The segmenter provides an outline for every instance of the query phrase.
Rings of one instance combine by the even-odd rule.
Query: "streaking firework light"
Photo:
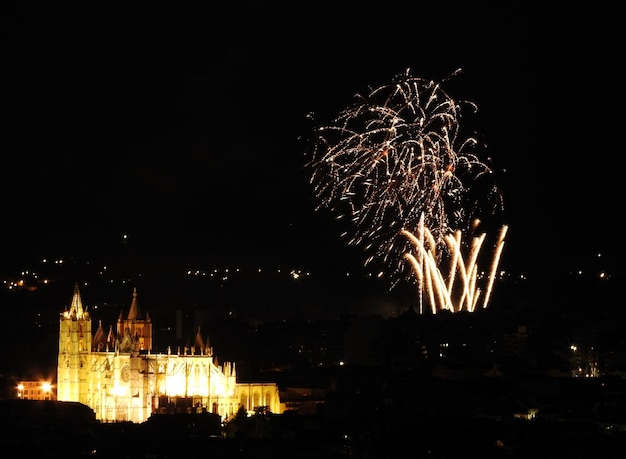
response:
[[[372,89],[365,95],[357,94],[353,104],[339,112],[331,123],[316,128],[311,157],[307,165],[315,194],[319,201],[319,208],[328,208],[338,220],[347,221],[345,235],[349,244],[363,248],[366,254],[365,265],[377,261],[394,286],[400,279],[418,280],[413,266],[408,268],[405,255],[415,247],[406,235],[417,233],[419,228],[426,228],[434,244],[433,253],[449,254],[449,244],[446,238],[458,231],[470,232],[487,202],[491,211],[502,206],[501,194],[493,179],[492,170],[474,153],[481,144],[473,137],[463,137],[459,121],[466,107],[476,112],[476,105],[469,101],[455,102],[442,88],[440,83],[412,76],[409,69],[394,78],[391,84]]]

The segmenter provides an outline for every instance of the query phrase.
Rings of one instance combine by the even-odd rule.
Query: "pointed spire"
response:
[[[109,330],[106,341],[108,347],[114,348],[115,341],[115,337],[113,333],[113,329],[112,325],[110,325]]]
[[[70,308],[69,315],[71,317],[75,317],[82,320],[84,312],[80,295],[78,283],[76,283],[74,287],[74,292]]]
[[[204,347],[205,347],[203,339],[201,334],[201,330],[200,326],[198,326],[197,335],[196,333],[195,342],[195,346],[198,346],[201,352],[203,353],[204,351]]]
[[[211,346],[209,337],[207,334],[205,341],[205,354],[209,356],[211,356],[213,355],[213,351]]]
[[[92,340],[92,350],[96,351],[100,351],[106,347],[106,337],[102,326],[102,322],[103,321],[99,320],[99,324],[95,334]]]
[[[136,286],[133,291],[133,299],[130,308],[128,316],[128,320],[136,320],[141,319],[141,315],[138,304],[137,299],[137,291]]]

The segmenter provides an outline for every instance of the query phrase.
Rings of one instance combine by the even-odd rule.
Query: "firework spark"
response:
[[[409,240],[415,253],[408,252],[403,255],[413,270],[417,283],[420,302],[420,313],[423,313],[423,296],[427,297],[432,312],[435,313],[440,310],[447,310],[452,312],[467,311],[472,312],[476,309],[482,294],[482,307],[486,308],[490,298],[508,227],[506,225],[501,228],[499,237],[493,250],[489,272],[479,272],[478,258],[487,233],[482,233],[473,237],[469,249],[469,253],[462,253],[465,247],[462,241],[462,233],[459,229],[453,234],[445,235],[447,246],[446,256],[442,258],[437,255],[433,237],[429,230],[423,226],[422,219],[416,235],[406,230],[401,230],[401,234]],[[447,260],[448,268],[447,275],[442,274],[442,267]],[[485,288],[484,292],[480,286],[481,280]]]
[[[344,234],[350,245],[361,246],[367,254],[365,266],[376,260],[389,271],[388,276],[394,284],[402,278],[414,279],[412,270],[407,269],[404,254],[411,250],[411,242],[405,237],[401,237],[402,231],[415,232],[422,221],[437,245],[447,251],[449,235],[460,229],[464,229],[482,207],[470,192],[471,186],[491,175],[492,170],[473,153],[479,142],[473,137],[462,138],[459,128],[462,107],[477,108],[472,102],[456,103],[436,82],[415,77],[407,70],[404,74],[398,75],[391,84],[370,90],[366,97],[358,94],[353,105],[341,111],[331,124],[318,128],[311,160],[308,164],[315,193],[322,207],[330,209],[339,220],[348,220],[348,228]],[[501,204],[499,189],[494,185],[489,185],[487,196],[494,205]]]
[[[469,194],[472,186],[492,172],[473,152],[478,143],[473,137],[461,138],[459,126],[461,107],[443,91],[438,83],[414,77],[408,71],[390,84],[371,90],[367,96],[357,95],[357,102],[340,113],[331,125],[319,128],[312,159],[309,165],[312,169],[311,182],[322,206],[330,209],[341,219],[348,216],[350,226],[345,234],[349,244],[362,246],[368,254],[365,265],[375,260],[388,268],[394,285],[401,277],[417,283],[421,312],[425,296],[433,310],[474,311],[482,294],[483,308],[487,305],[492,289],[507,227],[503,227],[492,260],[489,275],[478,271],[478,258],[486,233],[471,237],[468,253],[464,254],[463,231],[474,232],[475,215],[482,206]],[[488,190],[489,201],[501,204],[499,191],[494,183]],[[441,269],[444,260],[450,262],[445,276]],[[481,279],[486,279],[486,291],[482,290],[478,284]],[[467,102],[475,111],[475,104]]]

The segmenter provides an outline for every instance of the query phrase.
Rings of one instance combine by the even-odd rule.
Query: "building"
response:
[[[17,398],[27,400],[55,400],[55,393],[50,382],[46,381],[30,380],[20,380],[18,383],[16,388],[17,392]]]
[[[152,353],[152,322],[148,313],[143,315],[139,307],[135,288],[127,317],[120,313],[115,331],[112,325],[106,333],[100,321],[96,330],[92,334],[92,323],[89,311],[83,306],[79,289],[76,284],[70,307],[65,309],[60,316],[57,380],[57,400],[78,402],[90,407],[95,413],[96,419],[103,422],[129,421],[139,423],[146,421],[153,413],[208,412],[218,414],[224,419],[234,416],[241,406],[251,413],[261,406],[276,414],[283,413],[277,383],[238,383],[234,361],[218,364],[211,348],[198,330],[193,345],[174,350],[168,347],[167,353]]]

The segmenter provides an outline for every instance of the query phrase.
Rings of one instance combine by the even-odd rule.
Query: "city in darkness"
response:
[[[500,457],[613,455],[623,444],[625,351],[620,286],[624,276],[624,248],[619,244],[620,168],[611,108],[618,91],[609,55],[617,42],[608,23],[617,16],[601,8],[561,11],[529,5],[414,5],[415,15],[390,7],[383,11],[305,3],[298,14],[268,2],[245,2],[233,6],[150,9],[38,4],[8,6],[2,43],[7,51],[0,138],[4,150],[0,198],[4,215],[0,259],[3,360],[3,400],[15,400],[19,381],[55,383],[59,353],[59,315],[69,306],[76,284],[94,323],[114,324],[137,292],[139,305],[154,321],[154,353],[187,344],[199,328],[207,335],[220,362],[236,361],[238,380],[277,382],[285,413],[256,412],[243,422],[203,433],[237,441],[242,455],[271,450],[278,457],[374,457],[457,457],[453,439],[467,451]],[[109,457],[105,439],[122,439],[135,454],[188,457],[231,447],[198,440],[198,431],[178,431],[187,448],[174,441],[155,451],[120,431],[100,431],[94,422],[83,440],[101,457]],[[43,457],[52,457],[65,436],[55,431],[54,441],[31,444]],[[159,438],[152,424],[132,431],[144,441]],[[18,405],[5,405],[23,424],[32,421]],[[36,435],[50,428],[38,417]],[[23,434],[16,426],[2,441]],[[83,445],[75,445],[76,456],[86,455]],[[71,426],[74,417],[56,414]]]

